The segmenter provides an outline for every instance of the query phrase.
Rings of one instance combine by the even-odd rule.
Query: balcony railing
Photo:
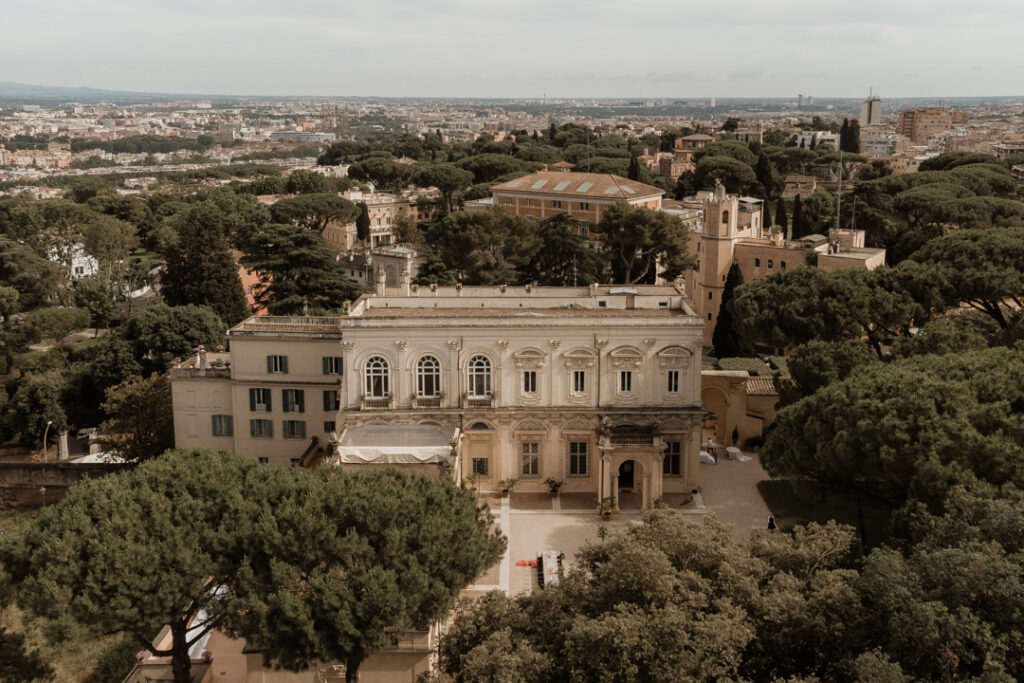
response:
[[[442,397],[421,397],[413,396],[412,401],[413,408],[439,408],[442,404]]]
[[[612,445],[624,446],[645,445],[653,445],[653,436],[648,434],[611,434],[610,441]]]
[[[466,407],[475,408],[486,408],[493,407],[494,403],[494,395],[486,396],[471,396],[467,394],[464,398],[465,404]]]
[[[361,407],[363,410],[388,409],[392,407],[392,399],[390,396],[386,397],[371,397],[363,395]]]

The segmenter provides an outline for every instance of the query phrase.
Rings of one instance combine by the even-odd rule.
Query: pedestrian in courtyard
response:
[[[715,443],[712,437],[709,437],[707,443],[706,448],[708,453],[714,458],[716,454],[715,452],[716,448],[715,447]]]
[[[774,516],[770,514],[768,520],[768,529],[770,533],[774,533],[776,529],[776,522]]]

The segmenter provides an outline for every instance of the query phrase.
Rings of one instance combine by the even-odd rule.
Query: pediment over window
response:
[[[542,351],[534,347],[528,347],[520,349],[513,353],[513,362],[517,368],[536,369],[543,368],[546,361],[546,354]]]
[[[535,421],[528,420],[521,423],[515,427],[515,431],[520,432],[545,432],[546,428],[541,424]]]
[[[693,351],[685,347],[676,345],[665,347],[656,353],[660,368],[683,368],[687,367],[694,354]]]
[[[632,366],[639,367],[642,363],[644,354],[640,349],[630,346],[620,346],[608,353],[613,367],[627,367]]]
[[[587,347],[577,347],[563,352],[562,356],[565,361],[567,368],[574,369],[583,369],[595,366],[597,358],[597,353]]]

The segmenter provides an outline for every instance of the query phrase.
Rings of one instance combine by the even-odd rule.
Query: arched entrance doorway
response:
[[[619,486],[620,492],[624,490],[633,491],[635,483],[635,462],[632,460],[627,460],[619,465]]]
[[[645,496],[643,474],[639,461],[632,459],[625,459],[618,467],[616,480],[617,486],[617,503],[620,510],[642,510],[644,506],[644,500]]]

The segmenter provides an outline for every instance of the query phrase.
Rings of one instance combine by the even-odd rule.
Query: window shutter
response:
[[[331,404],[330,395],[331,393],[328,389],[323,392],[323,408],[326,412],[331,409]]]
[[[250,420],[250,436],[254,438],[256,435],[256,429],[255,424],[256,424],[255,420]]]
[[[269,389],[265,390],[266,406],[266,412],[272,412],[272,391]]]
[[[284,373],[288,373],[288,357],[286,356],[281,356],[281,364],[282,372]]]
[[[256,398],[255,394],[256,390],[250,387],[249,392],[249,399],[250,411],[255,411]]]
[[[267,372],[269,373],[273,373],[273,357],[269,355],[267,357]]]
[[[329,369],[329,357],[323,357],[322,360],[323,374],[326,375],[330,374]]]
[[[225,435],[233,436],[233,416],[228,415],[224,417],[224,421],[226,429],[225,431]]]
[[[303,414],[304,410],[304,390],[295,390],[296,401],[297,411]]]

